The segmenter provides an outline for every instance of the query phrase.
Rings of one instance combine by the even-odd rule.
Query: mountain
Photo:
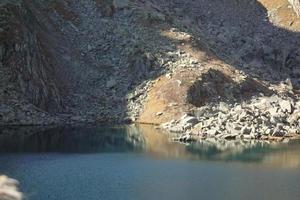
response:
[[[0,92],[0,124],[5,125],[36,125],[97,122],[136,122],[159,124],[180,119],[184,114],[195,115],[206,106],[212,108],[224,103],[231,108],[263,98],[279,97],[278,104],[286,99],[290,102],[293,111],[298,109],[300,82],[300,56],[299,43],[300,20],[287,0],[232,0],[228,1],[218,0],[213,1],[201,0],[194,1],[168,0],[164,1],[152,0],[73,0],[18,0],[12,1],[0,0]],[[284,118],[292,117],[290,112]]]

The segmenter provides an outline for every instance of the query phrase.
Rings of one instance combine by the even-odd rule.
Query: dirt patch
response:
[[[287,29],[295,31],[300,29],[300,19],[294,11],[292,7],[287,0],[258,0],[268,11],[268,16],[269,18],[274,24]]]
[[[181,80],[174,78],[170,80],[162,75],[156,82],[147,95],[147,99],[144,106],[144,110],[141,115],[138,121],[142,123],[160,124],[171,120],[172,119],[181,117],[184,112],[188,111],[188,107],[185,102],[186,93],[187,87],[181,85]]]

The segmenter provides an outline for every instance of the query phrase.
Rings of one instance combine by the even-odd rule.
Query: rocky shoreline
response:
[[[300,64],[299,41],[300,20],[285,1],[286,14],[261,1],[254,1],[250,4],[242,1],[214,2],[183,1],[173,0],[144,2],[138,0],[122,1],[116,0],[100,1],[96,0],[76,1],[55,0],[51,1],[21,1],[17,3],[6,1],[0,4],[1,13],[0,48],[0,126],[37,125],[37,126],[109,123],[146,123],[161,124],[163,129],[180,134],[183,141],[192,138],[207,138],[258,140],[266,138],[288,138],[299,135],[299,114]]]
[[[205,106],[183,116],[178,120],[173,120],[169,122],[162,124],[161,128],[174,133],[178,133],[181,135],[176,140],[186,142],[199,139],[214,138],[228,140],[271,140],[282,141],[290,139],[300,139],[300,101],[287,97],[281,97],[277,95],[274,95],[269,97],[260,97],[254,98],[248,102],[232,104],[221,102],[217,105]]]

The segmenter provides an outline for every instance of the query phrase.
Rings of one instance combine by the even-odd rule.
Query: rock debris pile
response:
[[[172,132],[183,133],[180,140],[191,140],[196,135],[206,138],[217,138],[229,140],[236,139],[244,139],[248,140],[255,139],[267,139],[270,137],[291,137],[300,134],[300,102],[288,97],[281,97],[277,95],[274,95],[270,97],[263,97],[253,98],[251,101],[233,105],[221,101],[218,105],[204,106],[194,111],[193,113],[184,115],[181,119],[171,121],[162,125],[162,128],[166,129]]]

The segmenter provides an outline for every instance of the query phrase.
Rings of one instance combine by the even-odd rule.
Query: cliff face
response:
[[[289,6],[288,0],[271,1],[267,0],[251,1],[236,0],[211,2],[206,0],[192,1],[168,0],[164,1],[120,0],[50,0],[30,0],[8,1],[1,0],[0,5],[0,77],[1,81],[0,112],[0,124],[39,124],[108,121],[129,121],[136,120],[149,123],[161,123],[178,117],[188,112],[193,112],[202,106],[227,100],[233,104],[247,101],[259,95],[284,94],[297,99],[300,86],[299,53],[299,41],[300,20]]]
[[[34,12],[36,11],[34,7],[30,9],[31,3],[21,2],[18,4],[7,3],[0,7],[2,27],[0,44],[1,54],[1,64],[4,72],[2,75],[5,80],[6,78],[4,88],[1,88],[4,95],[8,95],[12,92],[11,87],[17,91],[30,103],[46,111],[56,112],[60,110],[62,105],[59,90],[57,86],[59,77],[55,69],[55,59],[49,50],[54,47],[51,45],[51,41],[49,41],[49,31],[45,25],[41,23]]]
[[[0,7],[1,15],[0,43],[1,73],[1,124],[43,124],[76,121],[114,121],[126,118],[126,95],[136,86],[142,83],[143,79],[148,77],[155,64],[154,59],[143,47],[136,45],[137,41],[128,36],[131,28],[135,35],[142,34],[137,32],[143,30],[134,25],[130,28],[131,19],[127,10],[130,1],[73,1],[55,0],[49,1],[21,0],[19,1],[1,1]],[[137,16],[142,12],[138,11]]]

